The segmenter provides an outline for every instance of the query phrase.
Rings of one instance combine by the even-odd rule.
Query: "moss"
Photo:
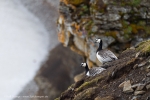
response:
[[[139,20],[138,25],[143,26],[147,25],[146,24],[146,22],[144,21],[140,21]]]
[[[123,27],[122,29],[124,33],[124,38],[129,39],[134,37],[134,34],[138,34],[140,30],[145,30],[146,32],[146,26],[145,28],[144,23],[142,20],[140,23],[136,24],[132,23],[132,24],[127,23],[129,22],[123,21],[121,22]],[[147,29],[147,31],[148,31],[148,30]],[[150,34],[150,31],[149,32]]]
[[[111,36],[116,39],[117,39],[117,36],[118,32],[116,31],[108,31],[104,34],[106,34],[106,36]]]
[[[132,32],[132,27],[130,26],[126,27],[128,28],[123,29],[124,33],[127,34],[131,34]]]
[[[107,6],[108,5],[104,4],[105,3],[101,0],[96,0],[91,4],[90,9],[92,13],[99,12],[103,13],[104,11],[105,13],[105,10]]]
[[[95,95],[96,91],[98,88],[94,87],[90,88],[89,88],[78,94],[77,94],[73,100],[93,100],[92,97],[93,99],[93,95]]]
[[[76,91],[80,91],[84,88],[89,87],[87,86],[91,85],[91,82],[86,82],[78,88],[77,89]]]
[[[131,4],[132,6],[136,6],[140,5],[141,1],[142,0],[131,0]]]
[[[76,84],[72,84],[72,85],[68,87],[68,90],[74,87],[75,85]]]
[[[139,25],[133,24],[129,25],[132,27],[132,32],[135,34],[137,34],[139,30],[144,30],[144,27]]]
[[[142,53],[139,55],[146,55],[150,54],[150,40],[146,41],[145,41],[139,44],[136,50]]]
[[[123,28],[127,28],[129,24],[129,22],[122,20],[124,21],[121,21]]]
[[[55,98],[57,99],[53,99],[56,100],[60,100],[60,98]]]
[[[84,11],[88,11],[89,10],[87,6],[88,5],[83,5],[82,8]]]
[[[88,3],[90,1],[88,0],[63,0],[63,2],[67,3],[65,4],[70,4],[78,6],[79,5],[83,3]]]
[[[128,5],[133,6],[139,6],[141,2],[141,0],[129,0],[129,2],[124,1],[122,0],[121,4],[119,5],[124,6]],[[119,1],[119,3],[120,3],[120,2]]]
[[[150,35],[150,26],[146,26],[145,28],[144,26],[145,32],[146,30],[147,35]]]
[[[97,81],[99,81],[105,76],[97,76],[99,77],[95,78],[92,80],[88,82],[86,82],[80,86],[80,87],[75,90],[79,92],[80,91],[81,91],[86,88],[97,83],[99,82]]]

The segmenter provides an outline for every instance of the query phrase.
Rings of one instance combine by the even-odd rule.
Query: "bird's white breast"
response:
[[[86,74],[88,76],[90,76],[89,70]]]

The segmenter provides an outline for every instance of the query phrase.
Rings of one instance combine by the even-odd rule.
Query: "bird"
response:
[[[107,62],[108,62],[118,59],[116,55],[111,51],[107,49],[102,49],[102,39],[96,39],[95,43],[96,42],[99,43],[99,46],[96,52],[96,56],[99,61],[103,64]]]
[[[85,72],[86,76],[94,76],[101,73],[103,71],[107,69],[100,67],[96,67],[89,69],[87,63],[81,63],[81,67],[84,67],[85,68]]]

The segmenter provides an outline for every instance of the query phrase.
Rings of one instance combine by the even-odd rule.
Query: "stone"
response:
[[[146,85],[146,88],[147,90],[150,89],[150,84]]]
[[[148,75],[146,76],[150,76],[150,72],[146,74]]]
[[[128,14],[126,14],[122,17],[126,20],[130,17]]]
[[[124,84],[123,91],[125,93],[130,93],[134,91],[131,86],[131,83],[129,79],[128,82],[127,80]]]
[[[135,88],[136,88],[137,91],[142,90],[145,86],[145,84],[142,84],[138,83],[140,84],[136,84],[130,87]]]
[[[141,95],[145,93],[145,91],[136,91],[135,90],[134,95]]]
[[[150,96],[146,98],[146,100],[150,100]]]
[[[150,65],[146,67],[148,68],[146,69],[150,69]]]
[[[91,31],[95,33],[96,32],[98,31],[98,26],[94,25],[91,30]]]
[[[79,74],[74,77],[74,81],[77,82],[81,80],[85,77],[85,73],[80,73],[82,74]]]
[[[137,66],[140,67],[141,67],[147,64],[146,63],[145,61],[141,63]]]
[[[140,100],[140,96],[133,96],[131,100]]]
[[[131,86],[133,89],[137,88],[139,85],[140,84],[135,84]]]
[[[145,86],[145,84],[143,84],[139,85],[136,89],[137,90],[142,90]]]
[[[117,87],[122,88],[123,88],[126,81],[123,82]]]
[[[87,51],[86,50],[86,45],[84,40],[76,36],[75,38],[74,36],[74,43],[77,48],[83,52]]]
[[[133,69],[136,69],[138,66],[138,64],[135,64],[133,67]]]
[[[136,58],[140,55],[140,52],[136,53],[135,59]]]

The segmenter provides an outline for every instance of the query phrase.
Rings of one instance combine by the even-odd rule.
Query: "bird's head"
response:
[[[98,40],[97,38],[95,42],[97,43],[100,43],[102,40],[98,38]]]
[[[86,63],[81,63],[81,67],[86,67]]]

